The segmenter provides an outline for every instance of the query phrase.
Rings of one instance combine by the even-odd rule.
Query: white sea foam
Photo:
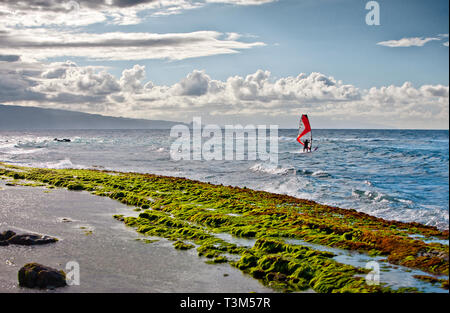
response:
[[[42,151],[43,150],[39,148],[33,149],[28,149],[18,148],[14,146],[10,147],[4,147],[0,148],[0,153],[8,155],[16,155],[27,154],[31,154]]]
[[[287,168],[270,164],[262,163],[258,163],[254,165],[249,169],[255,172],[259,172],[277,175],[285,175],[294,170],[293,168]]]
[[[88,168],[88,167],[81,165],[77,165],[73,164],[71,160],[67,158],[62,160],[49,162],[40,162],[29,164],[29,166],[34,167],[41,168],[62,169],[79,169]]]
[[[412,204],[413,206],[414,202],[410,200],[402,199],[398,199],[398,201],[411,206]]]
[[[306,178],[301,177],[297,176],[287,176],[289,178],[278,184],[268,183],[263,184],[260,188],[256,188],[256,189],[279,194],[283,194],[303,199],[312,200],[316,201],[319,196],[316,192],[311,192],[312,183]]]
[[[414,203],[413,201],[407,199],[403,199],[390,195],[384,193],[371,190],[365,190],[353,189],[352,194],[354,197],[367,200],[376,203],[388,203],[399,202],[404,204],[408,206],[409,207],[415,204]]]
[[[351,194],[355,197],[376,202],[380,202],[386,200],[394,200],[394,198],[379,192],[368,190],[364,190],[354,189]]]
[[[46,141],[44,140],[39,141],[31,140],[26,141],[24,140],[8,139],[10,140],[0,140],[0,154],[11,155],[32,154],[42,150],[42,149],[46,148]]]
[[[296,138],[295,137],[291,137],[281,136],[277,139],[280,141],[289,142],[296,142]]]
[[[426,225],[435,226],[441,229],[448,229],[449,223],[449,212],[443,210],[439,208],[429,209],[428,210],[418,209],[417,207],[411,208],[399,208],[395,210],[391,209],[389,205],[381,205],[376,205],[362,206],[359,210],[371,215],[383,218],[389,220],[398,220],[406,222],[415,222],[419,221]]]
[[[314,172],[313,171],[312,176],[317,177],[323,178],[332,176],[328,173],[328,172],[320,170]]]

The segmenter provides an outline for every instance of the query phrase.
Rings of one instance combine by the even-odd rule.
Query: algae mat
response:
[[[228,186],[216,185],[187,179],[144,174],[88,170],[61,170],[18,167],[3,164],[0,175],[9,179],[11,184],[44,185],[50,188],[66,188],[70,190],[85,190],[99,196],[105,196],[135,207],[141,213],[137,216],[114,215],[116,219],[135,229],[141,234],[165,238],[171,240],[175,249],[187,250],[196,249],[198,254],[211,264],[228,263],[259,280],[264,284],[280,291],[300,291],[312,289],[317,292],[416,292],[417,288],[394,288],[382,284],[368,284],[365,278],[369,271],[363,267],[338,262],[332,250],[318,249],[313,245],[363,253],[385,264],[396,267],[400,266],[415,271],[424,271],[427,275],[416,275],[421,281],[448,289],[448,265],[448,230],[443,231],[436,228],[415,223],[406,223],[381,219],[353,210],[332,207],[288,196]],[[240,238],[243,240],[226,240],[229,238]],[[247,239],[252,244],[244,244]]]

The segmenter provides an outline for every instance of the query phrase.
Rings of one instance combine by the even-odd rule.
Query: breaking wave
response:
[[[45,162],[39,162],[28,164],[27,165],[27,166],[40,168],[61,169],[82,169],[91,168],[81,165],[73,164],[71,160],[69,158],[57,161]]]
[[[249,168],[251,169],[250,170],[255,172],[259,172],[276,175],[285,175],[289,173],[293,173],[295,169],[291,168],[287,168],[275,165],[262,163],[258,163]]]

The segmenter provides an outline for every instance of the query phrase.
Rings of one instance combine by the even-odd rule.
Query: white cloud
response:
[[[140,65],[124,70],[120,78],[116,78],[101,67],[78,66],[72,62],[45,63],[0,62],[0,102],[8,104],[29,105],[77,110],[92,113],[99,113],[108,115],[147,118],[157,118],[189,122],[192,116],[201,115],[221,124],[238,120],[243,121],[258,121],[262,120],[280,123],[284,127],[291,126],[288,121],[296,119],[299,112],[306,112],[324,120],[335,120],[346,121],[350,125],[355,122],[371,125],[375,123],[387,127],[432,128],[448,128],[449,87],[441,85],[424,85],[417,88],[407,81],[401,86],[391,85],[377,88],[361,89],[321,73],[301,74],[294,77],[285,77],[273,79],[270,72],[261,70],[246,76],[233,76],[223,81],[213,79],[203,71],[195,70],[177,83],[169,86],[159,85],[144,80],[146,67]]]
[[[413,47],[411,46],[421,47],[425,45],[427,43],[433,41],[439,41],[443,40],[449,36],[448,34],[439,34],[435,37],[417,37],[403,38],[399,40],[391,40],[379,42],[376,44],[378,45],[390,47]],[[447,42],[443,43],[444,46],[448,46],[448,40]]]
[[[238,33],[230,32],[232,33],[227,33],[227,40],[236,40],[242,37],[242,35]]]
[[[186,78],[182,79],[181,82],[176,85],[175,84],[175,88],[179,90],[176,94],[184,96],[201,96],[207,94],[210,88],[210,85],[212,81],[210,77],[203,71],[194,70],[193,72],[188,74]]]
[[[100,34],[71,31],[60,31],[42,28],[30,29],[15,29],[8,28],[0,30],[3,34],[0,38],[0,55],[6,55],[19,54],[27,60],[66,56],[75,57],[83,57],[98,60],[127,60],[164,59],[177,60],[223,54],[233,54],[242,50],[266,45],[261,42],[243,42],[227,38],[225,34],[214,31],[200,31],[188,33],[169,33],[165,34],[147,33],[135,33],[113,32]]]
[[[46,1],[38,0],[24,0],[20,1],[10,0],[3,0],[0,4],[0,25],[28,27],[65,25],[66,26],[84,26],[101,22],[105,22],[122,25],[140,24],[142,16],[154,15],[152,16],[179,14],[185,11],[200,8],[212,3],[230,4],[247,6],[250,5],[260,5],[278,0],[94,0],[50,0]]]
[[[145,77],[145,66],[135,65],[134,64],[133,68],[124,70],[120,79],[120,85],[124,91],[135,93],[139,93],[142,89],[142,81]]]
[[[53,63],[49,65],[50,69],[45,71],[40,75],[40,79],[36,80],[37,84],[30,89],[35,92],[54,97],[61,93],[85,96],[89,95],[94,96],[105,97],[111,94],[119,92],[124,88],[116,78],[105,70],[94,67],[80,67],[72,62],[65,62],[63,63]]]
[[[225,3],[237,5],[242,5],[246,6],[251,5],[260,5],[264,4],[279,1],[277,0],[208,0],[205,2],[214,3]]]
[[[424,46],[427,43],[431,41],[437,41],[441,40],[440,38],[436,37],[426,37],[428,38],[420,37],[413,37],[409,38],[403,38],[399,40],[391,40],[379,42],[376,44],[379,45],[390,47],[410,47],[415,46],[420,47]]]

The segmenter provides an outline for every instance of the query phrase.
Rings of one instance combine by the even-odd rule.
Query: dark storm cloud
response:
[[[176,46],[186,44],[194,44],[201,41],[206,41],[205,38],[182,37],[146,39],[126,39],[126,34],[123,34],[123,38],[105,39],[100,39],[94,42],[90,41],[78,41],[64,42],[48,40],[40,42],[23,41],[15,39],[10,36],[0,36],[0,44],[12,48],[59,48],[57,47],[69,48],[104,47],[153,47]]]
[[[46,1],[40,0],[2,0],[1,2],[7,4],[10,9],[23,10],[46,10],[54,12],[65,12],[70,11],[76,9],[78,5],[83,8],[85,7],[93,9],[101,9],[119,7],[119,8],[128,7],[132,7],[140,4],[144,4],[154,2],[157,0],[116,0],[112,1],[100,0],[79,0],[75,1],[71,0],[50,0]]]
[[[31,87],[36,86],[36,82],[32,79],[26,75],[22,73],[7,69],[0,68],[0,103],[4,102],[17,101],[40,101],[46,98],[44,94],[30,90]]]
[[[110,74],[103,72],[98,73],[88,68],[80,68],[76,64],[71,62],[46,64],[42,63],[25,63],[21,62],[13,63],[0,63],[0,103],[15,103],[25,101],[33,101],[39,103],[45,103],[50,102],[62,104],[101,104],[106,102],[106,97],[120,91],[120,86],[116,79]],[[66,79],[66,71],[71,68],[75,70],[70,79]]]
[[[54,97],[48,98],[49,101],[54,102],[68,104],[73,104],[88,103],[99,104],[104,102],[105,101],[105,97],[101,95],[83,95],[67,92],[60,92]]]
[[[129,7],[137,5],[142,4],[148,3],[155,2],[155,0],[115,0],[113,4],[119,7]]]

